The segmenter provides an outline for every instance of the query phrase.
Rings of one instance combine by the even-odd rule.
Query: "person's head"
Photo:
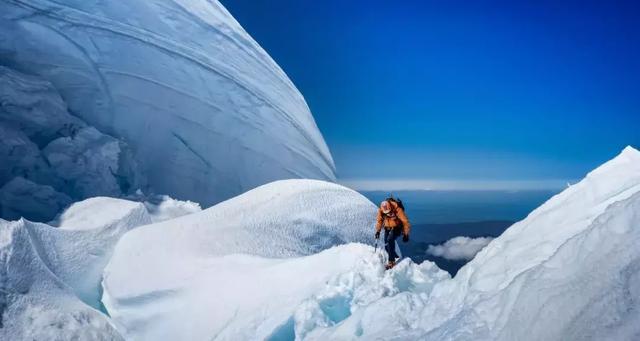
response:
[[[385,200],[381,202],[380,207],[380,208],[384,214],[387,214],[391,212],[392,208],[391,204],[386,200]]]

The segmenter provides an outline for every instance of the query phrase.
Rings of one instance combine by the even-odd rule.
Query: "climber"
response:
[[[390,269],[394,267],[398,256],[395,250],[396,240],[402,233],[404,243],[409,241],[410,224],[404,211],[404,207],[401,200],[390,197],[389,198],[381,202],[379,210],[378,208],[375,229],[375,238],[379,239],[381,230],[384,226],[384,236],[385,246],[388,256],[388,264],[386,265],[386,269]]]

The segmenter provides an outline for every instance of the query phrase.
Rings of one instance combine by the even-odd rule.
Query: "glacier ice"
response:
[[[97,195],[120,196],[142,185],[144,181],[137,170],[137,165],[127,144],[122,141],[102,133],[70,114],[62,98],[49,82],[37,77],[24,74],[0,65],[0,216],[10,220],[22,217],[37,221],[48,221],[73,201]]]
[[[259,207],[282,207],[294,183],[278,182],[256,190],[205,211],[163,223],[144,226],[127,233],[119,243],[105,272],[103,301],[120,333],[131,339],[152,339],[164,334],[175,338],[260,339],[350,340],[354,339],[437,340],[499,340],[636,339],[640,333],[640,229],[640,152],[628,147],[620,155],[588,174],[586,178],[552,198],[490,243],[453,278],[428,261],[418,265],[406,258],[390,271],[383,271],[381,254],[366,245],[348,244],[313,254],[318,249],[279,254],[281,233],[262,243],[256,242],[267,231],[289,231],[295,223],[265,229],[264,212]],[[324,219],[342,210],[314,211],[324,200],[301,200],[309,207],[295,207],[291,212],[304,214],[306,220]],[[375,208],[369,203],[357,209],[365,236]],[[217,223],[231,216],[241,216],[226,225]],[[310,191],[296,186],[298,196]],[[247,209],[233,210],[232,205]],[[318,226],[304,222],[301,226]]]
[[[114,195],[122,185],[119,180],[125,179],[132,185],[148,184],[146,191],[167,194],[174,198],[194,200],[207,206],[271,181],[288,178],[305,178],[335,180],[334,165],[328,149],[302,96],[285,74],[260,46],[250,37],[218,1],[196,0],[170,0],[138,2],[63,0],[11,0],[0,3],[0,63],[5,69],[29,75],[21,84],[40,82],[40,88],[31,87],[26,90],[7,78],[0,78],[1,88],[13,93],[2,97],[29,103],[0,117],[20,120],[20,129],[29,135],[34,129],[38,135],[30,139],[42,150],[53,136],[50,131],[42,132],[45,120],[69,126],[86,127],[75,142],[63,139],[45,149],[45,156],[51,159],[57,175],[82,174],[72,192],[84,194],[80,199],[96,195]],[[115,157],[123,143],[130,147],[133,157]],[[113,169],[134,159],[141,167],[122,167],[122,172]],[[103,141],[95,135],[96,130],[117,140]],[[75,121],[68,121],[67,106]],[[94,176],[105,181],[90,182]],[[54,184],[35,182],[40,184],[58,188]],[[144,183],[136,174],[146,175]],[[77,200],[69,191],[61,191]],[[110,177],[109,169],[118,176]],[[79,164],[71,162],[79,156]],[[91,154],[100,160],[94,163]]]
[[[18,176],[6,183],[0,189],[0,208],[2,211],[2,216],[9,219],[17,219],[20,217],[26,217],[38,221],[45,221],[52,218],[61,210],[71,203],[72,199],[64,193],[57,192],[54,188],[48,185],[42,185]]]

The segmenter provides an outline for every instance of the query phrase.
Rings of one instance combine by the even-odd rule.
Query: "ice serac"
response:
[[[179,199],[188,199],[208,205],[223,200],[270,181],[288,178],[304,178],[335,180],[334,165],[328,149],[302,96],[285,74],[260,46],[249,36],[219,2],[202,0],[118,1],[48,0],[8,0],[0,3],[0,64],[50,82],[63,98],[71,113],[103,133],[122,139],[131,146],[152,189]],[[63,170],[68,168],[65,159],[54,156],[74,151],[62,142],[48,150]]]
[[[373,256],[372,249],[362,245],[325,251],[315,256],[305,257],[337,245],[355,241],[370,242],[372,237],[371,219],[375,216],[375,205],[356,192],[336,184],[314,180],[283,180],[267,184],[205,210],[164,222],[139,227],[124,235],[117,245],[104,274],[104,305],[120,330],[131,340],[176,339],[211,339],[218,335],[223,339],[245,339],[254,334],[258,340],[269,335],[288,320],[296,307],[312,293],[323,288],[328,279],[349,269],[360,260]],[[189,322],[177,316],[190,316]]]
[[[143,182],[129,148],[125,142],[102,133],[71,114],[62,98],[50,82],[38,77],[25,74],[3,66],[0,55],[0,217],[11,219],[25,218],[38,221],[48,221],[71,202],[98,195],[120,196],[140,186]]]

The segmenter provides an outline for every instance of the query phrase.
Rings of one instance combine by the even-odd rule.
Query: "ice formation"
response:
[[[64,101],[51,83],[38,77],[30,76],[2,66],[3,60],[0,56],[0,216],[10,220],[22,217],[38,221],[48,221],[73,201],[97,195],[119,196],[144,183],[137,169],[137,164],[131,158],[131,151],[126,143],[100,132],[69,113]],[[3,30],[0,35],[7,33]]]
[[[249,36],[219,2],[203,0],[147,1],[140,2],[64,0],[10,0],[0,4],[0,128],[14,131],[11,138],[3,133],[0,143],[0,168],[10,165],[11,169],[0,169],[0,187],[18,175],[29,181],[26,186],[14,186],[0,190],[10,197],[27,189],[41,193],[40,198],[50,200],[52,206],[63,206],[70,201],[98,195],[118,196],[148,184],[145,190],[210,205],[271,181],[288,178],[335,179],[333,162],[328,149],[302,96],[285,74],[260,46]],[[22,216],[47,220],[51,213],[30,212],[26,202],[16,205],[8,199],[1,202],[8,210],[4,217],[13,219]],[[2,151],[16,148],[26,151],[21,160]]]

